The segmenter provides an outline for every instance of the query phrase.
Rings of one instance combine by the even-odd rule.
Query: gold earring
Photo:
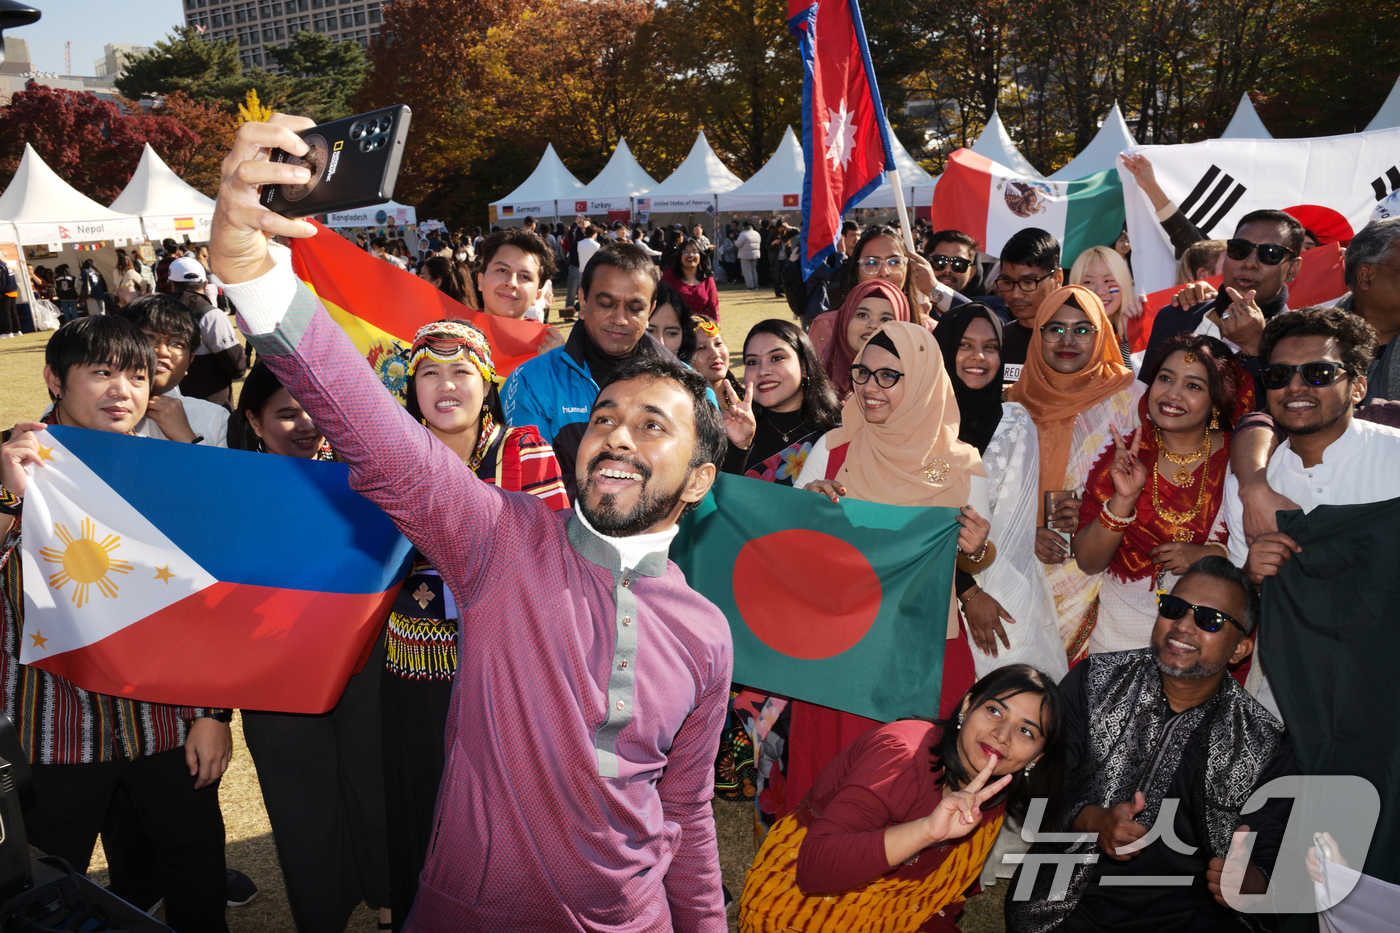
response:
[[[1211,419],[1209,426],[1209,431],[1214,431],[1219,429],[1218,413],[1218,409],[1213,408]]]

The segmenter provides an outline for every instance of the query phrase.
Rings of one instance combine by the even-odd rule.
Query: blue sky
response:
[[[71,40],[73,74],[93,75],[93,62],[102,56],[103,46],[108,43],[126,43],[148,45],[168,35],[174,26],[184,24],[182,0],[28,0],[44,14],[37,23],[7,32],[9,36],[27,39],[36,70],[64,73],[64,43]]]

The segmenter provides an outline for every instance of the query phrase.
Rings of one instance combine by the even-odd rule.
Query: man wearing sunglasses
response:
[[[1359,317],[1337,308],[1314,307],[1283,313],[1268,323],[1261,338],[1262,376],[1268,412],[1286,439],[1270,452],[1266,446],[1257,456],[1267,459],[1267,467],[1232,459],[1232,473],[1227,477],[1223,502],[1231,560],[1244,568],[1256,585],[1276,574],[1301,548],[1290,536],[1271,529],[1248,539],[1245,524],[1246,502],[1267,499],[1277,508],[1311,510],[1321,504],[1356,504],[1400,498],[1400,430],[1354,418],[1354,408],[1366,394],[1368,369],[1374,354],[1374,330]],[[1259,700],[1272,710],[1278,710],[1266,679],[1258,688]],[[1251,442],[1268,432],[1250,431]]]
[[[1260,336],[1267,321],[1287,309],[1288,285],[1298,273],[1305,230],[1296,218],[1280,210],[1257,210],[1244,215],[1228,242],[1223,262],[1221,291],[1213,298],[1184,310],[1169,304],[1156,317],[1140,373],[1143,380],[1153,369],[1163,343],[1180,333],[1206,333],[1219,336],[1240,350],[1245,368],[1257,377]]]
[[[1075,843],[1036,843],[1031,854],[1099,856],[1092,864],[1077,863],[1063,902],[1048,897],[1054,872],[1040,866],[1033,894],[1024,904],[1007,901],[1008,930],[1239,931],[1241,917],[1222,899],[1221,874],[1241,823],[1257,834],[1242,892],[1263,893],[1279,847],[1291,801],[1274,800],[1242,819],[1239,810],[1258,787],[1297,770],[1284,728],[1227,671],[1251,654],[1260,600],[1246,576],[1221,556],[1208,556],[1194,563],[1169,594],[1162,594],[1149,648],[1093,655],[1073,668],[1061,683],[1066,727],[1065,769],[1072,830],[1091,838]]]
[[[987,294],[992,288],[984,282],[984,275],[995,262],[993,258],[983,256],[975,239],[963,231],[950,229],[930,233],[925,242],[926,254],[937,280],[955,292],[951,307],[975,301],[991,307],[1006,324],[1014,320],[1004,300],[999,296]]]

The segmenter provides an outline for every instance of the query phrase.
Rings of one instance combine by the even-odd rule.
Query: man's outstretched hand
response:
[[[284,217],[261,206],[259,202],[259,185],[275,183],[305,183],[311,175],[305,167],[268,161],[272,149],[279,148],[298,156],[306,154],[308,147],[295,132],[316,125],[307,118],[275,114],[268,123],[248,122],[239,127],[233,149],[223,160],[220,184],[209,243],[211,268],[222,281],[232,284],[252,280],[272,269],[267,246],[270,236],[307,237],[315,235],[315,227],[308,221]]]

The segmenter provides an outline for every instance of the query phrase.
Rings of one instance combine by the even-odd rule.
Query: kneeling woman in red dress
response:
[[[1053,679],[1030,666],[1019,664],[997,669],[975,684],[962,700],[956,719],[946,721],[904,720],[871,728],[826,767],[798,808],[771,828],[746,878],[738,919],[742,933],[766,933],[799,929],[811,933],[895,933],[899,931],[953,931],[966,892],[978,878],[1006,813],[1023,820],[1031,799],[1048,798],[1044,826],[1058,821],[1063,791],[1064,731],[1061,698]]]

